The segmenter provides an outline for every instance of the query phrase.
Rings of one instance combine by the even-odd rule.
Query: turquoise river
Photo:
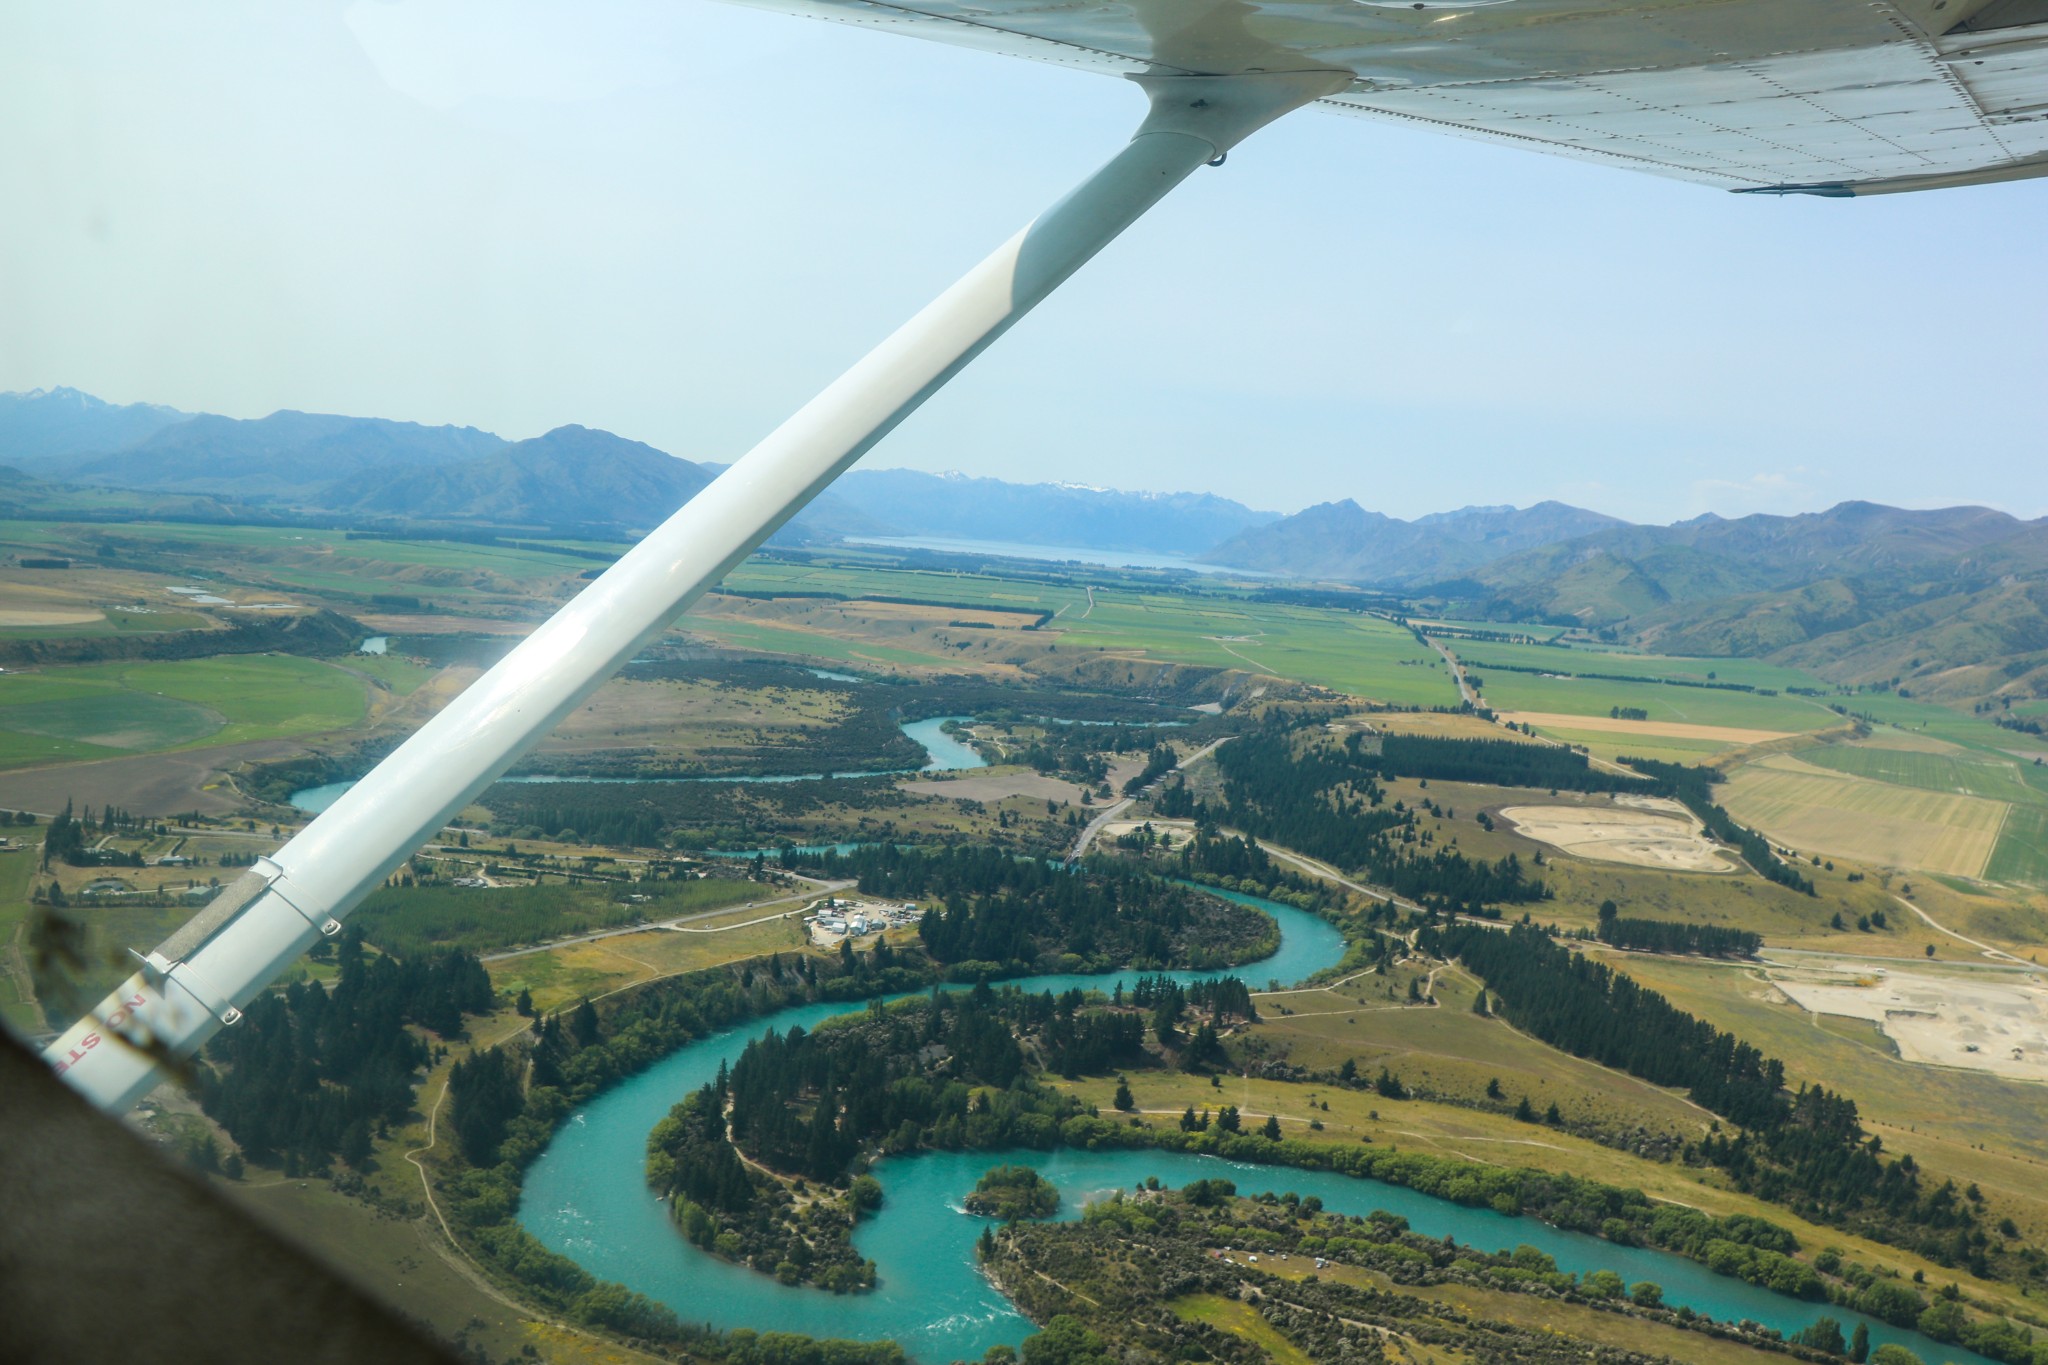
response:
[[[615,1281],[669,1306],[686,1321],[820,1336],[897,1340],[919,1365],[977,1358],[996,1343],[1017,1344],[1034,1329],[978,1271],[973,1250],[983,1222],[963,1212],[961,1200],[988,1166],[1010,1160],[1035,1166],[1061,1190],[1063,1217],[1076,1216],[1088,1200],[1156,1176],[1171,1186],[1222,1174],[1245,1193],[1294,1191],[1319,1196],[1333,1212],[1362,1215],[1381,1209],[1404,1216],[1417,1231],[1490,1250],[1529,1243],[1551,1254],[1565,1272],[1613,1269],[1630,1283],[1648,1279],[1663,1286],[1666,1300],[1726,1322],[1748,1318],[1789,1334],[1825,1314],[1841,1320],[1845,1334],[1865,1322],[1874,1343],[1897,1342],[1930,1362],[1993,1365],[1985,1358],[1844,1310],[1795,1300],[1712,1272],[1679,1256],[1614,1243],[1369,1180],[1178,1153],[1057,1151],[945,1152],[884,1159],[873,1170],[885,1187],[885,1206],[856,1232],[856,1246],[877,1265],[878,1285],[869,1293],[840,1297],[721,1261],[686,1242],[644,1179],[646,1136],[673,1104],[706,1083],[752,1039],[768,1029],[810,1028],[855,1006],[822,1004],[793,1007],[700,1039],[601,1096],[570,1117],[526,1176],[519,1219],[540,1241],[605,1280]],[[1235,973],[1255,982],[1298,982],[1340,960],[1345,945],[1336,930],[1315,916],[1255,897],[1230,897],[1272,915],[1283,933],[1277,953]],[[1136,972],[1098,976],[1042,976],[1011,983],[1030,991],[1130,986]]]

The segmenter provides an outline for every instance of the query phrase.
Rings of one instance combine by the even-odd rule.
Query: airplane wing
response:
[[[1651,0],[1604,4],[1586,0],[1409,0],[738,0],[746,4],[1109,73],[1197,74],[1321,70],[1347,73],[1349,85],[1319,102],[1323,107],[1748,192],[1849,196],[1996,182],[2048,174],[2048,0]]]

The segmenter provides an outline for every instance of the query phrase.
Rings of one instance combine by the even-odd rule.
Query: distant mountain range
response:
[[[1205,562],[1296,577],[1322,578],[1399,587],[1455,577],[1511,554],[1630,524],[1615,518],[1549,500],[1523,510],[1508,506],[1475,506],[1407,521],[1368,511],[1350,499],[1313,506],[1295,515],[1242,531],[1200,556]]]
[[[1855,501],[1805,516],[1702,517],[1668,526],[1643,526],[1552,501],[1525,509],[1484,505],[1402,521],[1341,500],[1283,517],[1205,493],[1151,494],[898,470],[853,470],[780,534],[784,542],[826,542],[850,536],[926,536],[1180,554],[1226,567],[1395,590],[1436,610],[1486,618],[1571,622],[1622,640],[1682,654],[1769,656],[1847,683],[1906,678],[1921,696],[2048,695],[2048,519],[2027,522],[1981,506],[1915,511]],[[688,501],[721,471],[600,430],[569,425],[518,443],[472,428],[288,412],[246,421],[146,405],[115,406],[69,388],[0,397],[0,513],[67,516],[64,507],[208,519],[315,516],[354,526],[441,525],[628,539]]]
[[[20,393],[0,392],[0,448],[6,463],[21,466],[48,458],[112,452],[140,442],[167,426],[186,420],[190,415],[171,408],[145,404],[113,405],[75,389],[61,387]]]
[[[1278,513],[1256,511],[1234,501],[1206,493],[1143,493],[1060,484],[1020,484],[953,473],[936,475],[907,470],[852,470],[834,484],[831,492],[842,502],[878,523],[899,527],[893,534],[1006,541],[1054,546],[1093,547],[1189,555],[1254,528],[1279,521]]]
[[[1703,517],[1666,527],[1621,527],[1506,557],[1434,592],[1493,618],[1569,619],[1645,646],[1679,654],[1768,656],[1850,684],[1901,678],[1917,695],[1950,700],[2003,692],[2024,696],[2048,694],[2048,518],[2028,522],[1981,506],[1916,511],[1848,501],[1823,512],[1793,516]]]
[[[0,462],[42,479],[110,488],[202,495],[271,512],[293,511],[373,524],[395,519],[622,536],[643,532],[705,487],[723,466],[698,464],[600,430],[569,425],[519,443],[473,428],[284,411],[250,421],[141,405],[117,407],[70,389],[0,395]],[[1152,494],[891,470],[855,470],[794,520],[785,538],[818,541],[850,536],[933,536],[1190,554],[1277,517],[1207,493]]]

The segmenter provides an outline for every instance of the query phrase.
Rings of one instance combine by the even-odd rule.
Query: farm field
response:
[[[1631,678],[1676,680],[1680,682],[1737,684],[1780,691],[1795,687],[1832,691],[1832,686],[1802,671],[1747,658],[1705,658],[1594,651],[1567,646],[1528,645],[1488,641],[1455,642],[1454,650],[1469,668],[1483,671],[1490,665],[1532,668],[1554,673],[1599,674]]]
[[[0,678],[0,768],[324,733],[352,725],[364,718],[367,702],[364,680],[327,663],[292,656],[254,655],[189,660],[90,665],[8,674]]]
[[[1797,756],[1804,762],[1864,778],[1927,791],[1966,795],[2007,802],[2048,804],[2048,796],[2029,786],[2020,774],[2020,764],[2012,758],[1959,749],[1937,752],[1887,747],[1880,736],[1870,743],[1827,745],[1801,750]]]
[[[2010,808],[1996,846],[1982,873],[1984,877],[1999,881],[2023,882],[2035,886],[2048,885],[2048,806],[2015,804]]]
[[[439,670],[398,654],[355,654],[330,661],[348,671],[370,676],[399,696],[408,696],[434,677]]]
[[[1400,626],[1376,617],[1218,598],[1097,590],[1093,610],[1079,619],[1071,611],[1056,624],[1061,641],[1116,652],[1136,652],[1157,660],[1263,672],[1374,700],[1412,706],[1456,705],[1457,690],[1440,658]]]
[[[721,878],[665,882],[516,885],[488,888],[425,886],[381,889],[366,900],[353,919],[372,943],[402,957],[449,947],[482,953],[634,923],[701,912],[776,895],[772,889],[754,882]]]
[[[1798,849],[1837,855],[1880,866],[1898,866],[1975,878],[1984,875],[2009,809],[2005,802],[1917,789],[1841,775],[1783,754],[1741,766],[1720,791],[1721,802],[1733,816]]]
[[[757,593],[792,592],[841,594],[848,597],[885,596],[1016,611],[1059,612],[1064,608],[1083,609],[1087,601],[1084,588],[990,575],[872,567],[840,562],[798,563],[756,556],[735,569],[720,585],[725,591]]]
[[[1415,624],[1426,629],[1441,627],[1448,630],[1521,634],[1543,642],[1553,641],[1565,633],[1567,627],[1546,623],[1477,621],[1441,617],[1428,619],[1412,618]]]
[[[1589,730],[1570,725],[1559,725],[1527,715],[1507,713],[1505,719],[1535,724],[1541,736],[1583,748],[1594,757],[1612,762],[1627,756],[1688,765],[1703,763],[1749,741],[1677,736],[1665,733],[1638,733],[1617,729]]]
[[[942,666],[951,662],[941,655],[844,638],[786,625],[770,625],[730,615],[713,615],[695,609],[684,616],[672,630],[701,635],[722,645],[767,653],[814,658],[859,665],[891,664],[922,668]]]
[[[2025,755],[2030,766],[2032,756],[2048,756],[2048,741],[2002,728],[1984,718],[1886,693],[1861,695],[1838,701],[1850,712],[1869,717],[1883,725],[1896,727],[1896,732],[1880,728],[1873,737],[1882,744],[1900,735],[1930,737],[1968,748],[2003,755]],[[2041,789],[2048,792],[2048,776],[2042,777]],[[2048,769],[2035,770],[2048,775]]]
[[[545,1012],[565,1008],[585,997],[597,998],[646,980],[692,971],[740,958],[803,950],[807,942],[799,919],[787,913],[801,909],[801,899],[785,905],[734,909],[729,915],[683,930],[653,930],[639,934],[621,935],[489,963],[488,968],[495,989],[508,995],[529,989],[537,1009]]]
[[[1651,722],[1779,732],[1804,732],[1839,726],[1844,721],[1824,706],[1801,698],[1668,685],[1654,682],[1617,682],[1584,678],[1548,677],[1522,673],[1492,672],[1468,661],[1468,672],[1481,678],[1483,699],[1496,711],[1609,718],[1613,708],[1640,708]]]

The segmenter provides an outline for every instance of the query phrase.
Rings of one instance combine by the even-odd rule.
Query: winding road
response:
[[[1150,793],[1167,774],[1163,775],[1137,793],[1122,798],[1105,808],[1082,830],[1067,858],[1070,863],[1080,859],[1104,828],[1131,805],[1140,796]],[[1231,737],[1227,736],[1212,742],[1179,761],[1168,773],[1181,771],[1206,757]]]

